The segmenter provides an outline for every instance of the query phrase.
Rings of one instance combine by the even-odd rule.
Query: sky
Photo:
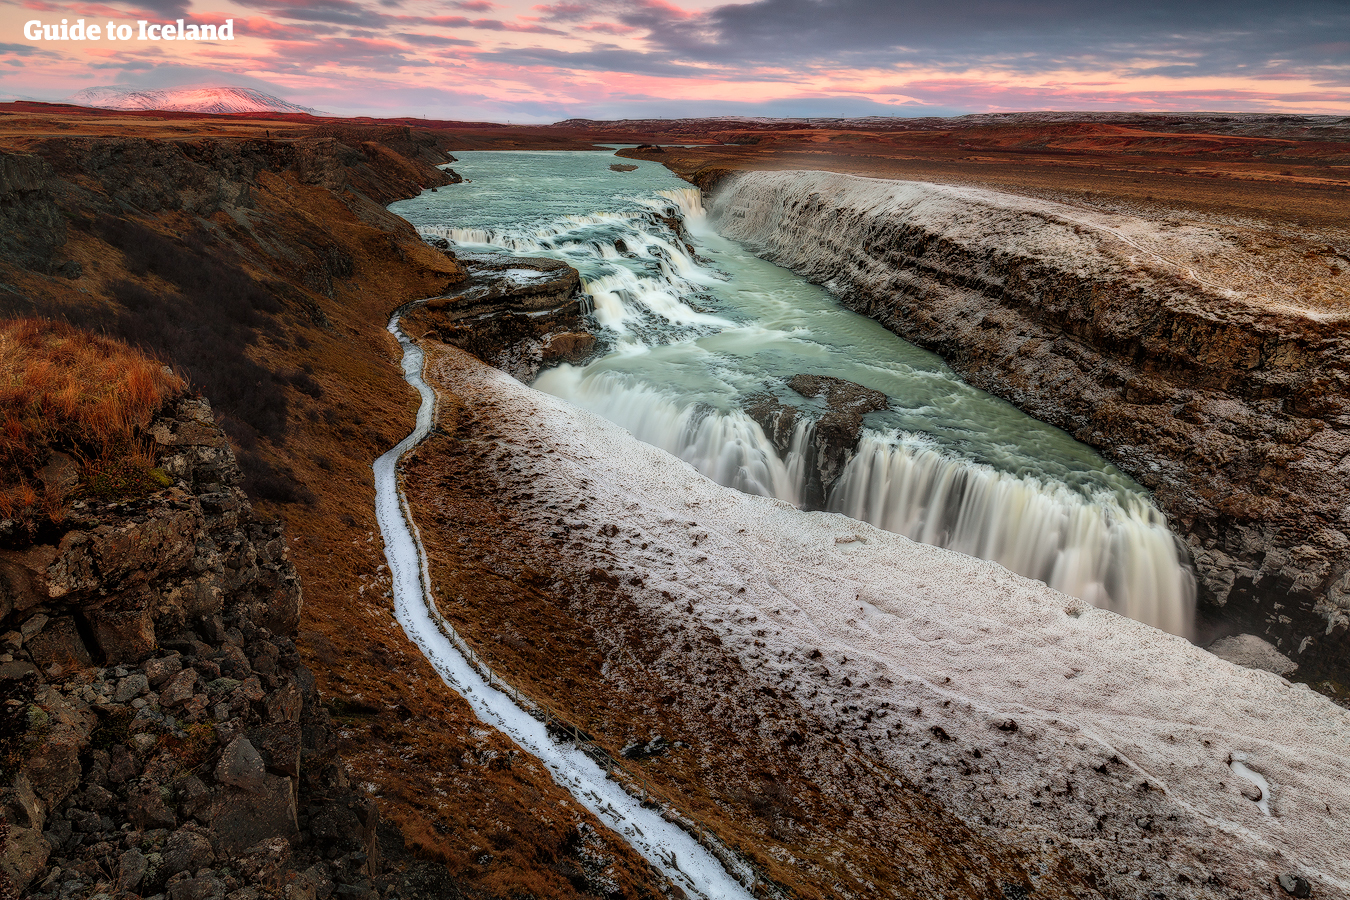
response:
[[[413,115],[433,118],[538,123],[579,117],[600,119],[732,115],[792,117],[917,116],[1022,110],[1200,110],[1350,114],[1350,0],[892,0],[758,0],[732,4],[704,0],[560,0],[541,4],[522,0],[0,0],[0,97],[57,100],[94,85],[145,89],[225,84],[258,89],[304,106],[342,115]],[[61,19],[91,23],[234,22],[234,41],[50,41],[25,38],[25,22],[59,23]]]

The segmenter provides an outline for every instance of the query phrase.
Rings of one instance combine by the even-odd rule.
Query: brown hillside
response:
[[[574,804],[548,822],[538,820],[538,807],[561,809],[566,796],[542,768],[523,760],[501,736],[481,730],[468,707],[446,689],[391,618],[373,510],[372,460],[409,431],[417,403],[398,372],[396,344],[383,326],[402,303],[438,294],[463,276],[457,263],[422,242],[408,224],[383,209],[391,201],[457,178],[434,167],[448,160],[441,136],[403,126],[263,121],[222,117],[113,115],[81,110],[39,114],[8,104],[0,117],[0,316],[45,318],[116,337],[171,365],[210,400],[239,454],[247,487],[262,514],[284,517],[305,594],[299,646],[339,724],[352,780],[376,796],[383,816],[401,828],[411,853],[445,863],[471,896],[587,897],[601,871],[620,897],[652,896],[660,882],[644,861]],[[46,333],[68,333],[60,323]]]

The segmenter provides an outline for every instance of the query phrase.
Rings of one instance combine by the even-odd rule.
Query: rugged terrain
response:
[[[559,732],[605,751],[643,791],[671,804],[752,863],[764,889],[776,885],[796,896],[1044,896],[1066,891],[1075,896],[1224,898],[1267,896],[1281,876],[1313,882],[1317,896],[1345,896],[1342,787],[1350,717],[1324,697],[1267,672],[1238,669],[1183,640],[1067,597],[988,563],[924,545],[834,515],[812,514],[716,485],[604,420],[514,381],[455,350],[428,343],[430,380],[438,390],[438,431],[416,450],[402,477],[428,553],[435,606],[502,675],[565,724]],[[1264,789],[1245,782],[1236,762],[1255,766],[1270,782]]]
[[[848,305],[942,356],[973,382],[1091,444],[1153,491],[1187,542],[1201,582],[1203,639],[1242,629],[1265,635],[1298,660],[1304,677],[1333,693],[1344,691],[1350,542],[1346,538],[1347,331],[1350,314],[1350,235],[1339,209],[1350,198],[1344,121],[1219,120],[1219,133],[1193,133],[1206,123],[1145,116],[1074,122],[1025,116],[974,119],[964,128],[920,123],[904,134],[848,132],[835,122],[796,132],[771,131],[734,147],[621,150],[621,154],[658,160],[726,201],[722,228],[838,292]],[[732,172],[784,170],[796,167],[961,185],[891,202],[871,183],[810,175],[730,177]]]
[[[353,123],[281,114],[250,118],[118,113],[11,103],[0,108],[0,311],[7,315],[42,313],[121,336],[172,363],[208,398],[238,453],[245,485],[262,517],[286,518],[291,562],[305,589],[295,646],[270,638],[285,666],[305,664],[330,715],[349,780],[404,837],[410,857],[444,864],[447,882],[421,890],[450,896],[644,896],[663,892],[663,881],[501,737],[478,727],[467,707],[447,691],[392,620],[371,504],[370,462],[409,431],[414,399],[399,376],[387,316],[410,300],[468,295],[463,265],[424,243],[383,205],[429,187],[448,190],[457,176],[435,169],[457,148],[585,148],[593,142],[736,141],[728,146],[652,152],[682,173],[710,184],[720,169],[815,167],[999,186],[1106,210],[1197,211],[1204,216],[1247,216],[1272,247],[1262,265],[1279,278],[1301,279],[1327,311],[1338,303],[1340,230],[1344,226],[1336,133],[1320,143],[1290,123],[1223,126],[1198,136],[1192,123],[933,123],[902,133],[874,126],[614,123],[535,128],[412,121]],[[761,691],[750,710],[759,718],[806,716],[781,735],[767,727],[735,747],[717,717],[735,724],[742,712],[669,691],[679,672],[654,678],[644,650],[663,626],[634,613],[604,568],[557,587],[536,579],[571,561],[550,555],[540,517],[509,515],[530,488],[509,476],[489,414],[447,398],[445,427],[465,430],[463,447],[435,437],[415,463],[432,492],[414,498],[428,517],[453,515],[465,528],[436,537],[438,576],[465,596],[462,611],[446,610],[469,636],[493,647],[506,675],[543,697],[560,690],[599,743],[622,756],[654,760],[652,778],[775,880],[804,896],[831,892],[832,877],[894,878],[898,891],[942,892],[979,872],[991,897],[1086,890],[1093,869],[1076,855],[1043,848],[1031,856],[943,810],[940,797],[906,786],[945,777],[927,760],[902,777],[865,767],[803,709]],[[123,675],[96,650],[72,684],[79,703],[160,701],[161,685],[127,701],[116,700]],[[108,812],[131,799],[99,781],[98,757],[81,758],[79,797],[62,811],[112,799]],[[176,650],[199,680],[231,645],[228,629]],[[702,635],[688,643],[713,686],[739,663]],[[464,345],[475,341],[448,300],[418,323]],[[56,850],[83,864],[132,850],[112,840],[70,844]],[[781,777],[775,764],[798,744],[818,751],[801,771]],[[664,721],[730,753],[696,759],[673,744],[690,743]],[[1277,891],[1269,870],[1227,873],[1230,883]],[[560,319],[570,337],[555,347],[557,359],[584,352],[585,335]],[[875,821],[851,800],[854,782],[874,800]],[[541,348],[498,362],[529,367],[545,360]],[[525,564],[492,546],[495,540],[542,561]],[[213,868],[200,890],[230,887]],[[353,869],[346,884],[382,886]],[[439,466],[463,479],[437,484]],[[99,881],[91,869],[78,877],[91,890]],[[1057,878],[1037,886],[1042,862]],[[642,659],[623,674],[623,651]]]
[[[172,364],[206,395],[238,454],[245,488],[263,518],[286,518],[292,561],[306,591],[295,646],[338,725],[337,737],[350,779],[405,836],[409,855],[446,865],[455,886],[473,896],[586,896],[597,892],[595,877],[623,897],[659,892],[660,879],[618,839],[577,807],[544,821],[535,814],[540,804],[561,809],[564,795],[545,772],[517,761],[507,740],[480,728],[469,707],[447,691],[392,620],[374,519],[371,462],[410,429],[415,398],[398,375],[396,344],[383,327],[394,309],[408,301],[442,294],[465,277],[457,262],[427,245],[383,205],[458,177],[433,167],[449,161],[440,136],[396,126],[94,113],[73,110],[39,115],[8,107],[0,117],[0,309],[6,315],[46,315],[123,337]]]
[[[1350,316],[1298,303],[1300,298],[1219,268],[1209,257],[1240,252],[1221,231],[1174,225],[1158,230],[1145,220],[1091,216],[1078,210],[983,192],[897,185],[821,173],[739,175],[714,192],[714,214],[724,233],[764,248],[770,257],[833,287],[848,305],[942,355],[972,381],[1101,450],[1152,491],[1188,543],[1205,599],[1236,627],[1258,630],[1314,671],[1341,676],[1350,617],[1350,542],[1344,534],[1349,496],[1343,463],[1350,459]]]
[[[190,897],[253,897],[282,890],[375,895],[372,879],[385,871],[376,842],[378,816],[371,799],[352,789],[336,752],[335,726],[318,700],[312,675],[294,652],[302,594],[280,523],[255,519],[227,440],[205,400],[178,400],[149,428],[162,490],[126,501],[75,500],[60,525],[56,541],[0,551],[0,610],[6,630],[2,677],[6,701],[3,747],[5,816],[9,829],[0,864],[10,889],[35,898],[122,892]]]

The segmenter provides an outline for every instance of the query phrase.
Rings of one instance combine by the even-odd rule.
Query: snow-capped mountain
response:
[[[316,110],[293,104],[257,90],[239,87],[216,86],[205,87],[138,91],[115,87],[94,87],[81,90],[69,98],[69,102],[80,105],[111,109],[222,113],[280,112],[289,113],[320,114]]]

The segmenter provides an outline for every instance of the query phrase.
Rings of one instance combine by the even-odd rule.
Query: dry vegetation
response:
[[[76,491],[120,495],[159,487],[151,472],[153,460],[142,439],[142,431],[167,400],[185,390],[184,380],[155,360],[121,342],[81,331],[67,324],[28,318],[0,323],[0,459],[0,517],[23,521],[29,530],[59,519],[68,498]],[[63,454],[72,461],[64,467],[54,462],[54,454]]]
[[[283,516],[305,594],[299,649],[342,727],[339,736],[351,779],[378,799],[382,818],[400,827],[411,856],[447,862],[456,881],[441,896],[582,898],[601,894],[636,899],[654,896],[663,882],[632,849],[573,802],[537,762],[523,758],[506,737],[483,729],[464,700],[449,691],[392,619],[374,518],[371,462],[411,429],[418,399],[401,378],[397,345],[383,327],[400,304],[440,293],[459,273],[457,265],[419,240],[411,227],[382,211],[389,190],[415,193],[419,183],[375,148],[339,174],[353,180],[336,188],[314,183],[293,168],[263,169],[251,182],[246,205],[201,214],[173,206],[146,209],[112,202],[108,185],[87,163],[105,136],[136,151],[140,137],[156,152],[181,141],[182,157],[161,153],[179,166],[188,155],[240,145],[280,157],[310,138],[315,126],[274,121],[67,115],[4,116],[0,107],[0,151],[37,154],[55,167],[51,194],[66,236],[54,255],[77,262],[83,273],[74,278],[18,263],[0,247],[0,318],[42,314],[113,335],[170,361],[211,401],[243,463],[247,488],[261,516]],[[361,159],[377,167],[362,185]],[[0,203],[0,237],[6,228]]]

